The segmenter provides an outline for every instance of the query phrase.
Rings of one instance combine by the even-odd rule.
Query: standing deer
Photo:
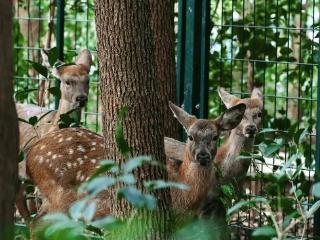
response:
[[[59,129],[59,123],[60,115],[69,112],[73,109],[77,109],[78,113],[86,103],[89,89],[89,76],[88,76],[92,62],[91,53],[87,50],[83,50],[77,57],[74,65],[61,65],[53,69],[52,74],[61,80],[60,91],[61,89],[61,98],[59,104],[58,110],[48,113],[50,110],[31,104],[16,104],[17,111],[19,118],[28,119],[33,116],[37,116],[39,118],[43,115],[47,114],[34,127],[24,122],[19,122],[20,146],[20,150],[24,151],[34,143],[36,139],[40,138],[46,134]],[[21,215],[26,219],[28,218],[29,212],[24,200],[24,186],[21,184],[17,195],[16,204]],[[19,175],[20,179],[28,179],[26,172],[26,163],[24,161],[19,163]],[[50,68],[47,55],[43,50],[42,55],[43,61],[47,68]],[[31,205],[35,203],[30,202]]]
[[[36,186],[38,186],[48,205],[43,209],[41,215],[47,211],[52,212],[60,211],[66,212],[72,202],[76,201],[79,197],[76,190],[79,185],[91,176],[99,165],[99,161],[104,158],[104,151],[103,138],[99,135],[84,129],[72,128],[58,130],[58,131],[48,134],[42,138],[31,147],[26,157],[28,173]],[[173,199],[173,208],[180,210],[194,210],[199,206],[202,199],[207,195],[209,180],[213,178],[212,169],[212,164],[217,149],[216,145],[220,132],[224,130],[229,130],[237,126],[241,120],[245,110],[245,104],[240,104],[229,109],[214,120],[197,119],[190,115],[180,108],[170,102],[170,107],[176,117],[186,130],[188,135],[183,161],[180,168],[180,175],[177,179],[173,176],[168,178],[190,185],[191,191],[186,193],[181,190],[172,189],[171,192]],[[100,216],[108,214],[111,206],[108,205],[108,192],[106,191],[99,195],[96,216]]]

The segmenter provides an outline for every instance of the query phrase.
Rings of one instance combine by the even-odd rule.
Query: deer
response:
[[[46,200],[46,202],[38,216],[40,216],[48,212],[67,212],[70,205],[80,197],[76,190],[79,185],[90,177],[96,170],[101,160],[104,159],[104,146],[103,137],[86,129],[74,128],[66,128],[48,134],[36,142],[30,149],[26,156],[27,170],[31,179],[38,188]],[[227,110],[214,120],[198,119],[172,103],[168,104],[175,116],[185,129],[188,135],[184,157],[180,167],[181,173],[179,177],[169,176],[169,180],[176,180],[189,185],[191,189],[188,193],[183,193],[183,190],[171,189],[171,193],[173,200],[173,208],[181,211],[192,210],[196,209],[200,204],[201,199],[207,195],[209,179],[215,177],[212,173],[212,165],[217,149],[217,142],[220,132],[233,129],[241,120],[245,111],[245,104],[239,104]],[[111,206],[108,204],[109,193],[106,191],[99,195],[96,216],[103,216],[109,214]]]
[[[34,127],[24,122],[19,122],[20,146],[20,151],[27,151],[30,146],[38,139],[49,133],[59,129],[59,125],[60,115],[71,112],[74,108],[79,113],[86,103],[88,98],[89,84],[89,74],[92,63],[92,57],[90,52],[85,49],[80,52],[75,60],[75,64],[69,65],[65,65],[60,62],[58,66],[52,68],[52,75],[60,79],[61,83],[60,85],[61,97],[57,111],[49,111],[48,109],[31,104],[16,104],[18,117],[22,119],[28,119],[33,116],[37,116],[40,119]],[[17,195],[16,204],[21,215],[25,218],[27,218],[28,212],[27,207],[24,202],[24,188],[23,184],[21,184]],[[20,180],[27,180],[25,160],[19,163],[19,176]],[[50,67],[47,52],[43,50],[41,52],[44,64],[50,71]],[[30,204],[34,204],[31,201]]]
[[[80,52],[75,61],[75,64],[70,65],[66,65],[61,62],[59,66],[52,68],[52,73],[55,77],[59,78],[61,82],[60,86],[61,96],[57,111],[53,111],[49,113],[49,110],[32,104],[16,104],[18,117],[24,119],[28,119],[33,116],[41,117],[43,114],[47,114],[46,116],[39,121],[35,127],[33,127],[26,123],[22,122],[19,123],[20,141],[20,149],[22,150],[33,143],[33,139],[39,138],[45,134],[59,129],[58,123],[60,119],[60,115],[67,113],[74,109],[80,110],[86,103],[88,99],[89,83],[89,74],[92,63],[92,57],[90,52],[85,49]],[[45,51],[41,51],[42,56],[46,67],[50,67],[47,54]]]
[[[224,89],[220,88],[218,89],[218,93],[223,103],[225,104],[226,108],[231,108],[241,103],[246,105],[246,110],[243,118],[239,125],[232,130],[222,146],[219,147],[214,161],[219,175],[218,179],[212,184],[208,194],[208,196],[202,208],[201,216],[214,215],[218,217],[224,217],[225,213],[225,209],[219,199],[219,190],[221,185],[226,184],[232,184],[237,192],[241,192],[243,189],[244,178],[247,173],[252,160],[248,158],[242,158],[239,156],[243,151],[248,152],[252,152],[253,147],[256,135],[260,127],[262,119],[263,101],[263,96],[260,88],[254,87],[249,98],[241,99],[231,94],[227,93]]]

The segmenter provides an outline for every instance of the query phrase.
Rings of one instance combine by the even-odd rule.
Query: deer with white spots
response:
[[[52,74],[56,77],[60,79],[61,83],[60,85],[61,97],[59,104],[58,110],[50,112],[48,109],[30,104],[16,104],[17,112],[19,118],[27,120],[33,116],[37,116],[40,121],[34,126],[23,122],[19,122],[20,146],[20,151],[25,151],[37,140],[44,136],[44,135],[59,129],[59,125],[60,115],[67,113],[74,109],[76,112],[80,113],[82,107],[84,107],[88,99],[89,83],[89,73],[92,62],[92,58],[91,53],[87,50],[82,50],[77,57],[74,65],[65,65],[60,62],[60,66],[52,68]],[[20,213],[25,218],[27,218],[28,210],[24,200],[24,187],[21,183],[17,196],[16,203]],[[19,176],[21,180],[29,179],[26,173],[26,168],[25,161],[19,163]],[[50,65],[48,61],[48,57],[45,51],[41,51],[44,65],[50,70]],[[29,207],[34,209],[34,202],[30,201],[31,206]],[[42,146],[42,150],[47,151],[46,146]],[[62,138],[57,140],[62,142]],[[45,116],[42,119],[41,116]]]
[[[33,127],[27,123],[21,122],[19,124],[20,140],[20,150],[23,150],[31,146],[33,142],[42,136],[59,128],[58,124],[60,119],[60,115],[67,113],[76,108],[79,113],[81,108],[85,106],[88,98],[89,84],[89,73],[92,62],[92,58],[91,53],[87,50],[82,50],[76,59],[75,64],[71,65],[67,65],[61,64],[60,66],[52,68],[52,74],[56,77],[60,79],[61,83],[60,85],[61,97],[57,111],[52,111],[43,118]],[[32,116],[36,116],[39,118],[43,115],[49,112],[49,110],[32,104],[16,104],[17,112],[19,118],[27,120]],[[45,51],[41,51],[44,64],[47,68],[51,68],[48,62],[48,57]]]
[[[42,208],[42,213],[59,211],[66,212],[72,203],[81,197],[76,190],[79,185],[90,177],[96,170],[99,165],[100,160],[104,159],[103,137],[84,129],[74,128],[73,129],[67,128],[46,135],[31,147],[26,157],[28,173],[35,185],[39,187],[40,191],[46,200],[46,206]],[[173,207],[181,211],[194,210],[199,206],[202,199],[206,196],[208,189],[209,179],[213,178],[212,170],[213,168],[212,164],[217,148],[216,143],[221,131],[233,129],[241,120],[245,110],[245,104],[240,104],[229,109],[214,120],[197,119],[190,115],[180,108],[170,102],[170,107],[178,120],[184,127],[188,134],[188,138],[183,160],[180,169],[181,175],[177,178],[169,175],[169,179],[181,182],[189,185],[191,190],[187,192],[180,190],[172,189],[171,192],[173,199]],[[98,199],[96,216],[102,216],[108,214],[111,206],[108,205],[108,193],[107,191],[100,194]]]

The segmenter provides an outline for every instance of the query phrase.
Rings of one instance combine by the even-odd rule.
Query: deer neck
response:
[[[254,138],[248,138],[243,135],[236,130],[238,129],[233,129],[231,133],[225,144],[219,149],[217,154],[216,161],[222,172],[222,175],[227,178],[238,177],[245,175],[247,171],[251,162],[251,159],[244,159],[238,158],[242,151],[248,152],[252,152],[252,147],[254,143]]]
[[[174,201],[176,201],[176,206],[178,209],[182,208],[187,209],[191,209],[195,210],[198,208],[202,201],[206,196],[208,192],[210,185],[209,183],[211,178],[213,177],[212,172],[212,167],[203,167],[196,163],[192,161],[192,156],[186,151],[184,159],[179,171],[180,171],[178,181],[187,185],[191,188],[187,191],[175,190],[172,193]]]

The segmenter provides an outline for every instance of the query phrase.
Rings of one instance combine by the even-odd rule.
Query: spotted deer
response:
[[[104,157],[104,153],[103,138],[99,135],[85,129],[73,128],[67,128],[48,134],[36,142],[30,149],[26,157],[28,173],[35,185],[39,187],[40,191],[46,200],[46,206],[42,209],[42,213],[59,211],[66,212],[72,202],[76,201],[80,197],[76,190],[79,185],[90,177],[96,169],[100,162]],[[170,102],[170,107],[176,117],[186,130],[188,135],[184,157],[180,167],[182,174],[177,178],[171,175],[170,180],[175,180],[190,185],[191,189],[187,194],[180,190],[171,189],[171,193],[173,198],[173,208],[181,210],[192,210],[201,204],[197,203],[207,194],[209,179],[213,177],[212,172],[212,164],[217,149],[216,145],[220,132],[224,130],[229,130],[235,127],[241,120],[245,110],[245,104],[240,104],[231,108],[214,120],[197,119],[190,115],[180,108]],[[96,217],[108,214],[111,206],[108,205],[108,193],[104,192],[99,195]]]
[[[261,123],[262,118],[263,98],[262,91],[258,88],[254,88],[251,94],[251,97],[242,99],[228,93],[219,87],[218,92],[221,99],[227,108],[229,109],[239,104],[246,104],[246,110],[243,118],[239,125],[231,131],[229,136],[224,143],[218,150],[215,159],[215,164],[219,172],[218,175],[220,175],[217,180],[213,183],[208,195],[208,198],[203,209],[203,213],[206,214],[215,211],[215,213],[218,207],[218,213],[222,208],[218,199],[219,195],[219,189],[222,184],[234,184],[236,191],[241,191],[244,178],[249,168],[252,159],[244,158],[238,158],[242,151],[251,152],[255,139],[257,133]]]
[[[45,115],[34,127],[24,122],[19,122],[20,146],[20,151],[26,151],[36,140],[49,133],[59,129],[59,123],[60,115],[69,112],[73,109],[77,109],[75,111],[80,112],[81,108],[86,104],[89,90],[89,73],[92,62],[92,58],[91,53],[87,50],[83,50],[77,57],[73,65],[61,65],[52,69],[52,74],[61,80],[60,88],[61,92],[61,98],[59,104],[58,110],[50,112],[45,108],[30,104],[16,104],[17,111],[19,118],[27,120],[32,116],[36,116],[39,118],[43,115]],[[23,184],[21,184],[17,195],[16,204],[21,215],[26,219],[29,214],[29,212],[24,200],[24,188]],[[24,180],[28,179],[26,172],[25,160],[19,163],[19,174],[20,180]],[[41,51],[44,64],[50,70],[50,66],[48,61],[48,57],[45,51]],[[35,209],[33,201],[29,201],[29,208]]]
[[[61,94],[58,110],[51,112],[39,121],[35,127],[33,127],[26,123],[22,122],[19,123],[20,141],[20,149],[22,150],[31,145],[34,140],[39,138],[45,134],[55,130],[59,129],[58,123],[60,118],[60,115],[68,112],[74,109],[80,110],[86,103],[88,98],[89,84],[89,73],[92,62],[91,53],[87,50],[82,50],[76,59],[75,64],[71,65],[61,65],[53,68],[52,73],[55,77],[59,78],[61,82],[60,86]],[[36,116],[40,117],[48,112],[50,110],[31,104],[16,104],[18,115],[18,117],[27,120],[32,116]],[[47,67],[50,67],[47,54],[42,51],[42,56]]]

